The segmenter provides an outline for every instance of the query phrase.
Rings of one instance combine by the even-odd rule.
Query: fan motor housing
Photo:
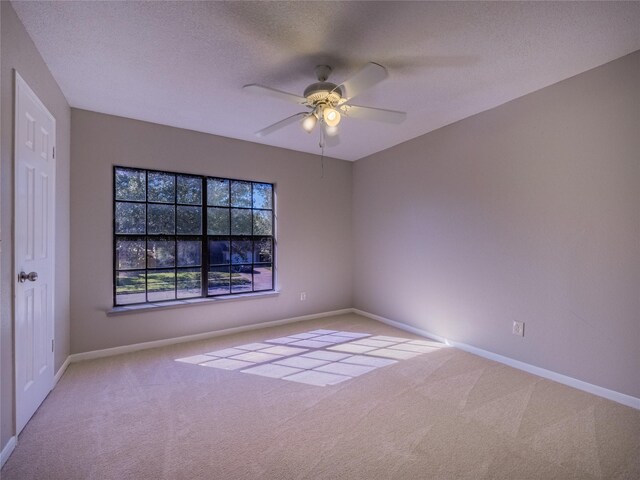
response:
[[[320,102],[325,102],[334,105],[342,98],[342,90],[336,85],[330,82],[318,82],[308,86],[304,91],[303,95],[309,103],[314,105]]]

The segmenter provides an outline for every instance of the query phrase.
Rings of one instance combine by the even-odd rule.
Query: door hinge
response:
[[[55,158],[55,147],[53,147],[53,151],[52,154],[54,160]]]
[[[55,340],[53,339],[52,338],[51,343],[52,352],[54,352],[54,348]]]

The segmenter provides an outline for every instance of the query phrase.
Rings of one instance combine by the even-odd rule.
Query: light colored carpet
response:
[[[418,339],[412,335],[355,315],[345,315],[73,364],[20,435],[18,446],[1,472],[1,480],[70,479],[424,479],[640,479],[640,412],[603,399],[452,348],[441,348],[390,364],[334,385],[318,386],[175,361],[177,359],[320,328]]]

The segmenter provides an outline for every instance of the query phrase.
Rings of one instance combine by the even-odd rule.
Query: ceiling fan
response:
[[[255,133],[258,137],[263,137],[299,120],[302,127],[307,133],[311,133],[317,124],[320,123],[320,146],[334,146],[339,143],[338,125],[343,117],[364,119],[397,124],[403,122],[406,117],[405,112],[354,105],[351,102],[353,98],[387,78],[388,74],[386,68],[376,63],[370,62],[361,69],[349,79],[338,85],[327,81],[332,69],[329,65],[320,65],[316,67],[315,72],[318,82],[309,85],[304,91],[302,96],[255,84],[244,85],[243,89],[251,93],[279,98],[306,107],[309,111],[299,112],[262,129]]]

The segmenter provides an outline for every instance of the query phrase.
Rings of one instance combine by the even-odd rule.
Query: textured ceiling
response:
[[[402,125],[389,125],[347,118],[341,124],[341,144],[324,152],[331,157],[356,160],[582,72],[640,49],[640,2],[508,2],[138,2],[17,2],[12,3],[71,106],[307,152],[319,153],[317,132],[309,136],[296,123],[263,139],[252,133],[302,109],[277,99],[255,97],[240,89],[244,84],[257,83],[298,94],[312,81],[315,64],[329,64],[335,68],[330,80],[338,84],[370,60],[387,66],[391,77],[357,98],[356,104],[409,112]]]

